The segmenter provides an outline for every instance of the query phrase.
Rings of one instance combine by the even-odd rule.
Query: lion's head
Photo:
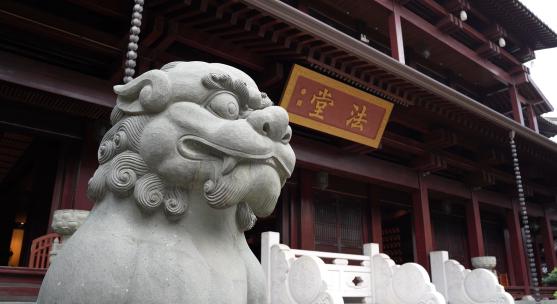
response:
[[[280,107],[274,106],[265,93],[260,92],[252,79],[241,71],[226,65],[201,62],[174,62],[166,65],[160,70],[150,70],[127,84],[115,86],[114,90],[118,94],[117,103],[111,115],[112,128],[105,134],[98,151],[99,167],[89,183],[88,195],[96,202],[100,202],[108,191],[119,197],[132,196],[143,211],[147,213],[163,210],[170,219],[181,219],[188,209],[187,193],[194,191],[202,192],[207,204],[214,208],[225,208],[239,204],[237,215],[241,229],[248,229],[254,223],[254,215],[266,216],[273,210],[282,185],[291,174],[295,163],[295,156],[289,144],[291,132],[286,111]]]

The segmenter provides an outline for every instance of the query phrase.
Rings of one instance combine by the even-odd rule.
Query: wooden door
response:
[[[363,200],[358,198],[351,197],[347,195],[333,194],[326,191],[316,191],[315,200],[315,242],[316,250],[323,251],[348,253],[361,254],[363,243],[363,233],[364,227],[362,219],[363,214],[362,209]]]

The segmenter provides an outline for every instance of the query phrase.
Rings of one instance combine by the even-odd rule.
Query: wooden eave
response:
[[[3,81],[53,94],[67,97],[71,99],[84,101],[88,103],[110,108],[115,105],[115,99],[112,91],[110,82],[69,70],[16,55],[6,52],[0,51],[0,81]]]
[[[537,102],[534,102],[535,106],[534,107],[537,115],[553,111],[555,109],[554,108],[539,88],[531,78],[532,77],[528,76],[527,89],[531,93],[532,99]]]
[[[518,34],[522,41],[526,42],[533,50],[537,50],[549,48],[557,47],[557,34],[525,6],[519,0],[471,0],[480,10],[496,20],[508,30]]]
[[[356,87],[398,104],[384,138],[384,148],[375,151],[329,138],[332,146],[340,143],[347,154],[364,154],[373,153],[374,157],[387,159],[391,156],[421,159],[410,165],[410,170],[431,169],[443,174],[456,174],[456,178],[479,171],[490,170],[488,176],[493,176],[506,185],[513,184],[513,176],[504,168],[483,164],[480,158],[459,155],[457,149],[432,153],[431,147],[441,150],[458,144],[462,151],[466,145],[475,144],[469,150],[482,151],[485,147],[478,143],[484,142],[490,149],[501,150],[508,146],[507,134],[510,129],[520,129],[519,150],[524,160],[532,161],[537,167],[552,160],[556,149],[555,145],[539,140],[533,142],[527,130],[493,111],[485,111],[484,106],[412,68],[401,64],[377,50],[281,2],[275,1],[240,1],[197,0],[193,1],[146,1],[145,24],[142,30],[137,71],[141,73],[174,60],[215,60],[239,66],[255,77],[261,86],[275,91],[271,96],[279,97],[290,63],[302,64]],[[109,84],[122,79],[117,75],[110,80],[91,82],[97,93],[86,87],[69,89],[77,83],[88,83],[85,79],[77,81],[80,73],[70,73],[66,70],[53,73],[66,76],[50,79],[42,73],[25,72],[15,83],[35,86],[51,81],[52,88],[35,88],[66,96],[98,104],[106,109],[114,104]],[[463,136],[455,143],[454,136],[433,132],[432,125],[449,126]],[[413,133],[393,132],[395,123],[413,130]],[[550,195],[545,185],[536,185],[536,192],[545,196]],[[21,63],[19,69],[23,70],[34,63]],[[421,138],[423,134],[436,134],[437,138]],[[41,70],[46,71],[57,67],[41,65]],[[507,72],[500,70],[511,82],[515,81]],[[311,138],[328,136],[309,132]],[[28,84],[21,82],[27,77],[34,80]],[[540,149],[539,141],[546,147]],[[18,74],[4,75],[8,78]],[[499,86],[506,86],[504,80]],[[425,157],[435,154],[431,159]]]
[[[479,31],[466,22],[461,21],[457,16],[446,9],[435,0],[412,0],[405,1],[404,5],[397,5],[396,9],[405,15],[405,20],[416,25],[421,23],[420,28],[425,28],[422,20],[430,24],[428,32],[435,33],[434,31],[439,31],[443,35],[450,36],[478,54],[481,57],[486,59],[495,65],[507,71],[521,65],[521,62],[512,54],[505,49],[498,46],[492,38]],[[384,5],[388,5],[385,0],[375,0]]]
[[[537,120],[539,127],[540,133],[547,137],[552,137],[556,135],[557,135],[557,124],[546,118],[539,116],[538,115]]]
[[[405,80],[405,84],[417,89],[416,95],[420,96],[417,101],[420,105],[432,108],[445,106],[446,110],[439,109],[450,117],[454,117],[460,122],[475,121],[489,129],[489,125],[504,132],[515,131],[522,141],[534,143],[554,153],[557,153],[557,144],[545,137],[476,101],[445,85],[440,83],[378,51],[327,25],[282,2],[273,1],[241,0],[243,2],[264,14],[273,16],[313,37],[319,37],[319,40],[359,59],[385,72],[392,78]],[[447,110],[452,106],[458,107],[453,110]],[[457,112],[461,119],[457,118]]]

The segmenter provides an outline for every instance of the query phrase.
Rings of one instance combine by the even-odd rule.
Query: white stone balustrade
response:
[[[354,303],[409,304],[438,304],[445,303],[443,296],[438,292],[430,281],[429,275],[423,267],[414,263],[407,263],[403,265],[396,265],[387,255],[379,253],[379,248],[377,244],[364,244],[364,255],[343,254],[291,249],[287,246],[279,243],[280,235],[275,232],[265,232],[262,236],[262,247],[261,257],[268,287],[267,292],[268,304],[308,304],[312,303],[329,304]]]
[[[457,261],[449,259],[447,251],[435,251],[430,253],[432,280],[437,289],[447,300],[451,304],[489,304],[493,303],[502,304],[508,304],[515,303],[513,297],[504,290],[503,286],[499,284],[496,276],[489,270],[480,268],[472,270],[466,269]]]

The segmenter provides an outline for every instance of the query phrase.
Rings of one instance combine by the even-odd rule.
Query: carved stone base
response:
[[[61,240],[56,239],[53,244],[49,254],[50,263],[52,263],[62,248],[64,243],[68,241],[69,239],[75,232],[83,223],[89,215],[90,211],[85,210],[67,209],[60,209],[54,211],[52,224],[51,226],[53,230],[61,236]]]

